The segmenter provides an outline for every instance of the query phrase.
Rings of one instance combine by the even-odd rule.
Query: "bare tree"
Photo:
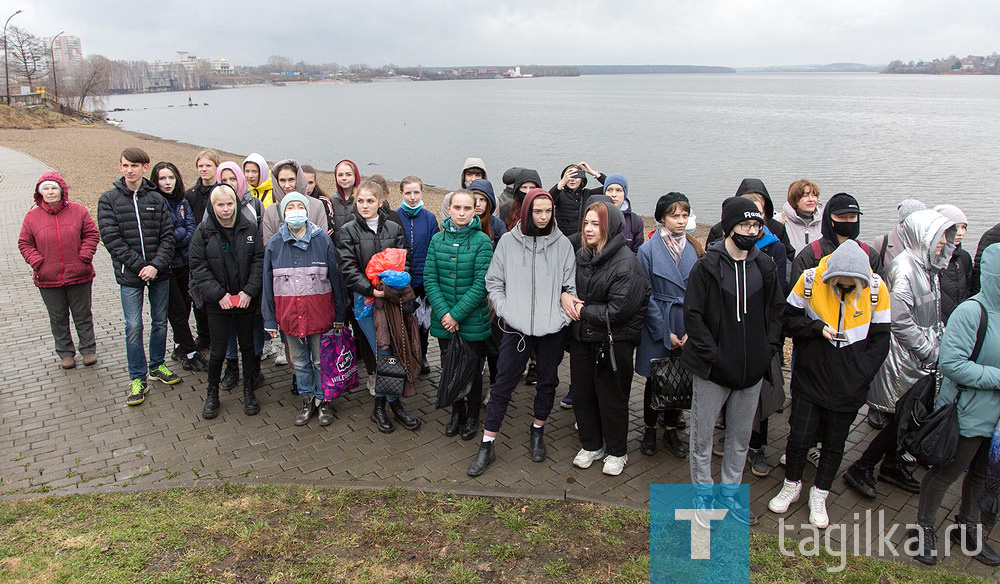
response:
[[[103,97],[107,94],[111,80],[113,65],[112,61],[101,55],[90,55],[73,71],[68,90],[63,93],[76,101],[75,107],[79,110],[84,110],[89,102],[91,109],[100,109],[103,105]]]
[[[270,72],[287,72],[292,70],[293,62],[291,58],[279,55],[271,55],[267,61],[267,66]]]
[[[7,43],[11,72],[16,78],[28,85],[34,90],[36,83],[48,74],[48,52],[42,40],[29,32],[15,26],[8,27]]]

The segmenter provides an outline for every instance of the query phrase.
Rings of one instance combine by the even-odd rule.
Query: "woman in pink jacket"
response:
[[[97,362],[96,345],[91,308],[91,288],[95,273],[92,262],[99,240],[98,228],[85,207],[69,201],[67,184],[58,172],[45,172],[37,182],[34,197],[35,204],[25,216],[18,241],[19,250],[33,271],[33,281],[38,288],[48,311],[56,352],[61,359],[60,366],[64,369],[74,369],[76,350],[70,333],[69,316],[71,311],[77,331],[84,366],[92,366]]]

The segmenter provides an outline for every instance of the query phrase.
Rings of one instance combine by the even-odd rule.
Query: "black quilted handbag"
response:
[[[388,397],[402,397],[404,392],[404,386],[406,379],[406,371],[403,360],[393,355],[377,355],[376,372],[376,379],[375,388],[376,394]]]
[[[656,410],[690,409],[692,401],[693,389],[692,374],[680,364],[679,358],[666,357],[650,360],[652,384],[652,394],[651,409]]]

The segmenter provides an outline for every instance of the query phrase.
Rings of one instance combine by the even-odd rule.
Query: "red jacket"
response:
[[[51,288],[83,283],[95,279],[95,272],[92,262],[100,238],[97,226],[84,206],[69,201],[68,186],[58,172],[47,172],[37,181],[34,196],[35,204],[25,216],[18,240],[18,247],[22,255],[33,270],[33,281],[38,288]],[[55,181],[61,186],[63,198],[54,208],[45,203],[39,191],[39,185],[45,181]]]

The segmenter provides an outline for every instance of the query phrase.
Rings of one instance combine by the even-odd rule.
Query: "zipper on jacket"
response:
[[[63,249],[61,234],[61,228],[58,217],[58,213],[54,214],[57,233],[57,241],[59,248],[61,267],[61,286],[66,286],[65,278],[66,266],[66,262]]]
[[[535,295],[536,292],[535,287],[535,262],[537,243],[537,238],[533,237],[533,246],[532,253],[531,272],[532,276],[531,281],[531,294],[532,302],[531,300],[530,322],[529,335],[534,335]]]
[[[141,250],[144,261],[146,257],[140,214],[138,208],[138,191],[136,190],[133,194],[133,204],[136,216]],[[124,274],[124,267],[123,272]]]

